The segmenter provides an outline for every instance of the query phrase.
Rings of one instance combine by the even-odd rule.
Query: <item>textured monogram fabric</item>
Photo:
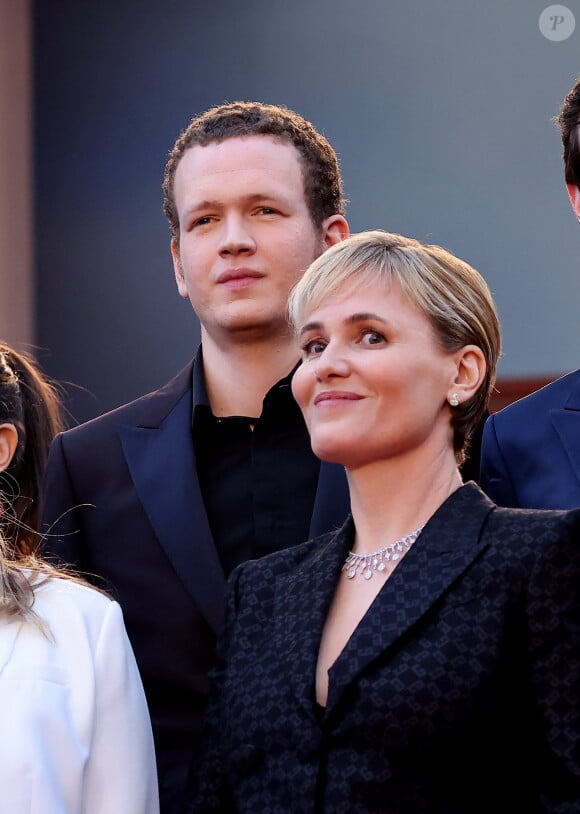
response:
[[[489,814],[499,812],[572,814],[580,811],[580,511],[567,512],[503,509],[492,504],[474,483],[455,492],[437,512],[382,589],[330,671],[328,706],[318,713],[315,702],[315,670],[322,629],[354,530],[350,520],[336,533],[239,567],[230,580],[228,612],[207,718],[205,747],[193,766],[189,814],[208,812],[275,814],[323,812],[327,814]]]

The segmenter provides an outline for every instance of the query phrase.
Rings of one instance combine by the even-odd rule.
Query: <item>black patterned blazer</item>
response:
[[[341,529],[297,547],[240,566],[231,577],[226,629],[219,643],[219,663],[213,675],[212,699],[206,720],[205,748],[193,764],[188,814],[213,812],[271,814],[323,812],[327,814],[470,814],[580,812],[580,511],[546,511],[497,508],[472,482],[457,490],[433,516],[418,539],[386,583],[330,671],[328,703],[323,711],[315,705],[315,669],[323,624],[354,532],[351,519]]]

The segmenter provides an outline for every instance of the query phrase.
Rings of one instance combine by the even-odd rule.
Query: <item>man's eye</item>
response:
[[[211,221],[211,217],[209,216],[204,216],[194,221],[193,225],[194,227],[206,225],[210,223]]]

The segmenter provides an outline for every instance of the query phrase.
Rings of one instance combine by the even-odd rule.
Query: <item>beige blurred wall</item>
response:
[[[31,21],[30,0],[0,0],[0,339],[23,348],[35,342],[34,315],[32,172],[32,116]]]

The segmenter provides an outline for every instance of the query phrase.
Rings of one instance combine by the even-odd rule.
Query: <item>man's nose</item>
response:
[[[227,217],[224,219],[220,242],[219,251],[222,255],[245,253],[252,254],[256,249],[256,244],[246,221],[244,218],[236,215]]]

